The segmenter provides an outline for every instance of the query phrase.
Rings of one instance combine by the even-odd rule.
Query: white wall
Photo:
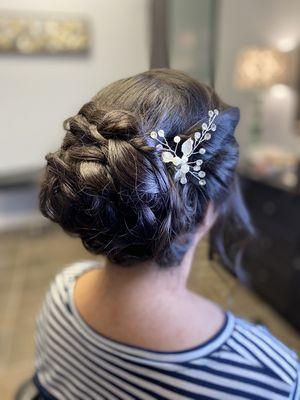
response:
[[[148,0],[6,0],[0,0],[0,10],[14,10],[19,11],[80,13],[90,20],[92,31],[92,49],[88,57],[46,56],[25,57],[13,55],[0,55],[0,175],[40,167],[44,162],[44,155],[49,151],[56,150],[63,136],[62,123],[65,118],[77,112],[82,104],[87,101],[102,87],[111,81],[149,69]]]
[[[216,88],[225,101],[240,106],[242,114],[241,122],[238,131],[238,135],[242,144],[246,144],[251,122],[251,96],[234,88],[233,81],[234,69],[236,57],[240,49],[247,46],[256,45],[280,47],[295,43],[300,43],[300,0],[221,0],[219,39],[219,47],[217,65],[217,79]],[[276,144],[300,151],[300,138],[295,135],[294,127],[295,107],[295,93],[288,87],[284,87],[283,90],[268,90],[265,95],[263,123],[264,121],[264,140]]]

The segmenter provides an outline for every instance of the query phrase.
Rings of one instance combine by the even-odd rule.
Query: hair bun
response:
[[[115,110],[107,111],[104,109],[99,109],[94,102],[89,102],[83,106],[79,112],[79,115],[81,115],[87,120],[89,124],[96,126],[97,131],[104,137],[107,139],[120,139],[127,140],[135,136],[139,131],[139,126],[138,122],[136,118],[131,112],[124,110]]]
[[[210,202],[217,216],[211,241],[212,247],[221,257],[225,265],[232,265],[234,260],[241,260],[241,253],[236,250],[245,237],[250,221],[245,210],[235,199],[237,189],[235,174],[238,157],[238,146],[234,136],[234,130],[239,118],[238,110],[224,104],[213,90],[180,72],[166,69],[148,71],[130,78],[118,81],[104,88],[80,109],[79,113],[65,121],[66,134],[61,148],[48,156],[45,176],[40,195],[40,207],[43,214],[60,225],[66,231],[81,238],[83,245],[92,253],[105,255],[111,262],[124,265],[153,261],[164,268],[180,264],[192,241],[192,235],[205,220],[207,210]],[[203,120],[207,115],[208,107],[212,110],[217,107],[221,113],[217,131],[208,142],[203,158],[207,175],[205,189],[191,182],[183,186],[173,179],[173,166],[164,164],[161,154],[148,133],[154,130],[164,129],[168,140],[174,141],[171,145],[176,146],[174,139],[178,134],[184,139],[191,138],[197,131],[202,129]],[[231,235],[230,229],[237,227],[236,234]]]

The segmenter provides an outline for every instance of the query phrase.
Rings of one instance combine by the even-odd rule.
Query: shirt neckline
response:
[[[107,346],[122,353],[143,358],[165,362],[182,362],[209,355],[224,345],[231,335],[235,324],[235,316],[229,311],[224,311],[224,322],[217,332],[210,338],[201,344],[185,349],[177,351],[158,351],[137,346],[112,339],[95,330],[89,325],[85,321],[77,309],[74,300],[74,288],[76,283],[76,279],[84,272],[90,269],[97,268],[101,268],[103,267],[93,262],[82,270],[76,270],[69,280],[68,291],[68,299],[70,308],[74,317],[82,333],[96,344],[99,342],[99,344]]]

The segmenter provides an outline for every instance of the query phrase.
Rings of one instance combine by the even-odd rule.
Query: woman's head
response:
[[[216,233],[215,247],[221,250],[223,246],[224,220],[230,218],[237,223],[242,230],[246,210],[234,209],[238,195],[235,174],[238,157],[238,146],[233,133],[239,120],[239,110],[223,103],[213,90],[180,72],[166,69],[148,71],[113,83],[103,89],[79,110],[78,114],[66,120],[64,126],[66,133],[62,146],[57,152],[48,154],[46,172],[40,195],[40,205],[43,215],[60,224],[65,231],[80,237],[85,247],[93,253],[105,255],[111,262],[123,265],[129,265],[152,260],[160,266],[169,266],[179,264],[190,245],[194,233],[204,222],[208,206],[212,205],[217,215],[220,234]],[[172,165],[164,163],[149,133],[154,130],[164,129],[167,140],[171,143],[176,135],[186,138],[191,137],[207,119],[209,109],[219,109],[217,128],[210,140],[205,143],[206,153],[201,156],[206,174],[206,185],[201,187],[196,178],[190,177],[184,185],[174,180]]]

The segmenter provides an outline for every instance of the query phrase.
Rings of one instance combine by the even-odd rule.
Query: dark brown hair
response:
[[[58,223],[65,231],[80,237],[85,247],[93,253],[105,255],[110,261],[123,265],[152,260],[161,266],[172,266],[180,263],[191,242],[192,234],[205,217],[207,207],[210,201],[219,214],[215,246],[229,263],[224,247],[225,220],[230,219],[240,232],[248,230],[247,211],[237,203],[238,193],[235,171],[238,159],[238,146],[234,136],[234,131],[239,119],[239,110],[225,105],[210,87],[200,83],[181,72],[168,69],[155,69],[113,83],[103,89],[81,108],[77,115],[67,119],[64,124],[66,134],[61,147],[57,152],[48,154],[46,171],[40,194],[40,207],[43,215]],[[201,187],[196,179],[189,177],[187,184],[174,183],[172,165],[163,163],[153,140],[148,134],[153,130],[163,129],[168,139],[178,135],[188,137],[201,128],[201,124],[207,119],[208,109],[220,109],[216,132],[206,144],[206,152],[203,157],[206,175],[206,186]]]

